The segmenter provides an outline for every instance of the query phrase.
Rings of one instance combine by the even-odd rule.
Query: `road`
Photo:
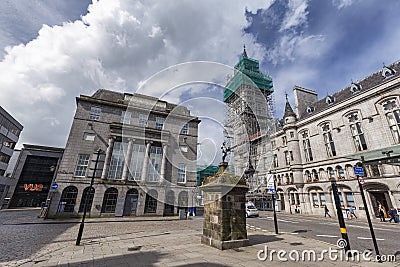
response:
[[[335,245],[337,241],[341,236],[337,219],[335,218],[329,218],[290,214],[277,213],[279,233],[291,234],[314,239]],[[398,261],[400,261],[400,250],[399,239],[400,224],[381,223],[376,221],[373,223],[378,245],[381,255],[396,255]],[[375,252],[369,229],[367,222],[357,219],[346,220],[346,225],[348,233],[351,249],[361,251],[369,249]],[[273,212],[260,212],[260,217],[256,218],[247,218],[247,225],[252,229],[270,231],[274,231]]]

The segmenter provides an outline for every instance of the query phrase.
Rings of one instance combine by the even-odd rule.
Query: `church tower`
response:
[[[271,149],[268,149],[269,141],[268,136],[272,129],[272,104],[271,95],[273,92],[273,85],[271,77],[260,72],[259,61],[251,58],[247,56],[246,47],[234,68],[234,75],[229,80],[224,90],[224,101],[228,107],[226,118],[226,125],[231,131],[231,136],[229,137],[234,139],[230,143],[233,148],[233,163],[235,171],[235,175],[241,176],[251,163],[254,167],[256,171],[253,181],[249,181],[250,190],[254,190],[258,188],[265,177],[272,159],[270,155]]]

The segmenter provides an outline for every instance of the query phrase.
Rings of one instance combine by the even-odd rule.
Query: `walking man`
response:
[[[390,217],[391,217],[389,221],[390,223],[393,219],[396,224],[399,221],[397,211],[396,209],[392,207],[389,212]]]
[[[350,215],[349,213],[351,219],[352,215],[353,216],[357,219],[358,218],[355,213],[355,211],[352,205],[349,209],[349,211]]]
[[[324,210],[325,212],[325,217],[329,216],[331,219],[331,215],[329,214],[329,210],[325,204]]]

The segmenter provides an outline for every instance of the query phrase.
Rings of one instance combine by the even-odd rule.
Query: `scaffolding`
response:
[[[245,49],[238,64],[236,64],[233,77],[228,82],[224,91],[224,102],[226,103],[225,118],[225,141],[230,147],[234,148],[230,163],[234,166],[234,171],[235,175],[242,176],[244,172],[249,166],[249,158],[256,171],[252,178],[248,179],[249,191],[253,191],[259,189],[267,175],[272,159],[272,151],[269,136],[273,129],[274,125],[273,118],[274,108],[272,95],[273,91],[272,79],[268,75],[262,74],[259,70],[259,65],[258,61],[247,57]]]

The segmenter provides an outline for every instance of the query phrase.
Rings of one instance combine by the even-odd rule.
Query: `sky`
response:
[[[352,80],[357,81],[381,69],[384,63],[388,65],[399,60],[400,20],[400,2],[395,0],[380,1],[376,0],[263,0],[243,1],[235,0],[205,1],[183,0],[176,1],[82,0],[2,0],[0,4],[0,70],[0,105],[25,126],[18,145],[26,143],[61,147],[65,146],[75,109],[75,97],[81,94],[90,95],[100,88],[132,93],[137,92],[158,96],[177,103],[184,103],[191,108],[193,114],[211,122],[200,127],[199,140],[217,145],[221,142],[222,112],[222,86],[231,69],[238,60],[245,44],[249,56],[260,61],[262,71],[272,77],[274,84],[275,117],[282,118],[286,91],[292,104],[292,87],[297,85],[317,91],[320,99],[349,85]],[[171,88],[167,73],[185,73],[187,81],[199,81],[199,72],[208,72],[200,80],[204,82],[204,86],[191,83]],[[204,68],[196,64],[191,64],[191,71],[183,72],[180,64],[195,61],[208,61],[210,68]],[[203,97],[211,97],[219,103],[204,101]],[[153,82],[158,77],[165,79]],[[217,86],[207,84],[216,82]]]

